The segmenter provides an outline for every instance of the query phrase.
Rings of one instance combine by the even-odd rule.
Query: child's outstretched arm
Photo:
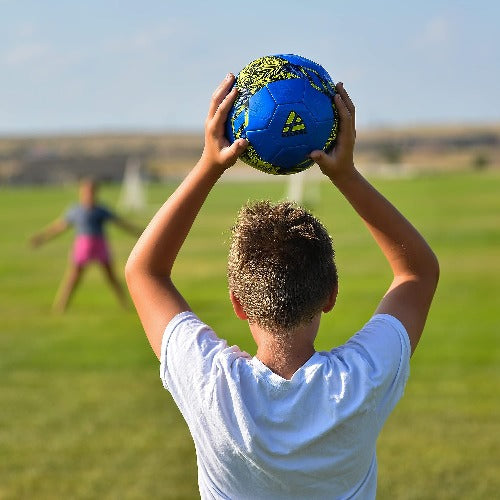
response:
[[[140,237],[141,233],[142,233],[142,229],[126,220],[123,217],[116,215],[115,216],[112,220],[112,222],[123,230],[134,236]]]
[[[53,238],[66,231],[69,227],[69,223],[62,217],[57,219],[50,224],[42,230],[32,236],[29,240],[32,247],[37,247],[43,244]]]
[[[155,215],[137,242],[128,260],[125,271],[128,288],[153,351],[159,357],[163,332],[168,322],[178,313],[189,309],[187,302],[177,290],[171,280],[171,271],[178,253],[197,215],[210,191],[223,172],[234,163],[247,146],[247,142],[241,139],[230,144],[224,136],[224,127],[228,113],[237,95],[236,87],[231,90],[235,78],[230,73],[213,93],[205,126],[205,145],[201,158],[186,178]]]
[[[336,147],[329,155],[319,150],[311,153],[311,157],[342,193],[364,221],[389,263],[393,273],[393,281],[375,312],[391,314],[402,322],[408,333],[413,353],[419,341],[436,288],[439,275],[439,265],[435,255],[424,239],[403,215],[371,185],[354,167],[353,154],[355,139],[355,109],[342,84],[338,84],[335,102],[340,118],[340,129]]]

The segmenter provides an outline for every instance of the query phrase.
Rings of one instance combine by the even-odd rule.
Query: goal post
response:
[[[122,209],[128,211],[142,211],[146,206],[146,192],[141,171],[141,161],[137,158],[133,157],[128,159],[125,168],[118,205]]]
[[[320,203],[320,185],[321,179],[314,175],[309,171],[305,170],[298,173],[288,175],[288,181],[287,179],[285,198],[307,208],[311,209]]]

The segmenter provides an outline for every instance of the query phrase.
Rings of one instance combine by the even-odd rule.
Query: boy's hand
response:
[[[213,93],[209,109],[208,115],[205,122],[205,145],[201,160],[207,163],[212,167],[220,168],[224,171],[235,163],[237,159],[248,146],[248,142],[243,139],[238,139],[232,145],[225,136],[225,123],[229,112],[237,96],[238,92],[236,86],[231,89],[234,83],[235,77],[230,72]]]
[[[342,83],[338,82],[336,86],[335,103],[339,117],[339,131],[335,146],[329,154],[319,150],[311,152],[310,156],[319,166],[322,172],[332,180],[337,179],[344,174],[352,172],[354,169],[353,153],[356,135],[355,124],[355,107],[344,88]]]

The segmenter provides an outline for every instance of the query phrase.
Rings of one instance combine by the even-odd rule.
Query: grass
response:
[[[105,498],[197,498],[195,453],[185,423],[158,378],[158,366],[133,311],[121,311],[97,269],[90,269],[66,316],[51,315],[50,306],[67,258],[71,235],[65,235],[34,252],[26,244],[27,236],[59,214],[74,199],[75,189],[48,188],[1,188],[0,193],[0,224],[3,234],[0,250],[0,464],[0,499]],[[388,421],[379,440],[379,498],[417,499],[494,498],[500,489],[498,466],[500,459],[500,357],[498,297],[500,278],[500,197],[500,176],[494,171],[392,180],[376,179],[375,184],[423,231],[441,260],[442,278],[424,336],[412,362],[412,372],[404,397]],[[234,319],[225,286],[226,233],[240,204],[247,199],[282,197],[286,187],[281,182],[244,184],[222,183],[215,187],[174,268],[175,280],[195,311],[229,341],[252,353],[254,349],[244,323]],[[334,313],[324,317],[316,348],[326,349],[345,340],[369,317],[390,279],[386,264],[356,216],[329,184],[322,181],[320,201],[312,208],[334,235],[341,281],[340,297]],[[155,185],[149,189],[150,209],[133,220],[143,225],[175,186]],[[122,267],[133,244],[129,236],[113,229],[110,234],[117,264]],[[102,198],[112,206],[119,195],[115,187],[103,187]]]

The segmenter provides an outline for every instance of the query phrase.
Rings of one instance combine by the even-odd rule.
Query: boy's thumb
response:
[[[224,150],[224,156],[230,163],[228,164],[232,165],[236,162],[237,158],[241,155],[248,146],[249,142],[243,139],[239,139],[234,142]]]
[[[232,157],[233,155],[237,157],[241,155],[248,146],[248,141],[244,139],[239,139],[233,143],[230,147],[229,149],[231,153]]]
[[[237,147],[239,154],[243,153],[244,150],[246,150],[249,144],[249,143],[247,140],[243,139],[238,139],[237,143]]]
[[[326,156],[326,154],[324,151],[320,150],[313,150],[309,155],[310,158],[315,162],[319,164],[323,161]]]

